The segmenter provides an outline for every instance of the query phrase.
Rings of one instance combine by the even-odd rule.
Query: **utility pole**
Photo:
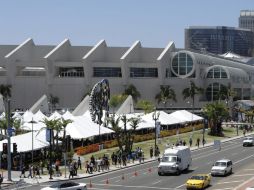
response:
[[[8,144],[7,149],[8,147],[8,153],[7,158],[8,164],[7,169],[8,167],[8,181],[12,181],[11,178],[11,162],[12,164],[11,159],[11,134],[12,132],[10,124],[10,99],[8,99],[7,102],[7,121],[8,135],[7,133]]]

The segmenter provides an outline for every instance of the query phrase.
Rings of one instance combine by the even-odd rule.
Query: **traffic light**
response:
[[[3,143],[3,154],[7,154],[8,152],[8,148],[7,143]]]
[[[17,144],[15,143],[13,143],[13,153],[16,154],[17,152]]]

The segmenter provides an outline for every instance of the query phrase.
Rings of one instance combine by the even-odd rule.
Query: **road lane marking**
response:
[[[144,186],[130,186],[126,185],[128,186],[124,185],[122,185],[118,184],[120,185],[112,184],[107,184],[107,186],[117,187],[136,188],[134,189],[140,188],[145,189],[143,188],[150,189],[154,189],[169,190],[174,190],[177,188],[168,188],[158,187]],[[98,184],[94,183],[94,185],[103,186],[105,186],[105,184]]]
[[[233,183],[237,183],[245,181],[246,180],[237,180],[239,181],[235,181],[221,182],[216,184],[224,184]]]
[[[248,169],[243,169],[246,170],[254,170],[254,168],[250,169],[252,168]]]
[[[231,190],[235,187],[231,187],[229,188],[217,189],[213,189],[216,190],[225,190],[230,189]]]
[[[232,175],[232,177],[236,177],[247,176],[254,176],[254,174],[235,174],[237,175]]]
[[[163,180],[160,180],[158,181],[151,184],[154,185],[159,183]]]
[[[180,188],[186,185],[187,184],[183,184],[175,188],[176,189]]]
[[[247,157],[242,159],[235,162],[233,163],[236,164],[237,164],[245,160],[254,156],[254,155],[251,155]]]
[[[231,147],[227,149],[223,149],[219,151],[213,153],[205,154],[205,155],[194,158],[191,160],[196,160],[200,158],[207,157],[214,154],[218,154],[225,151],[235,148],[237,147]],[[239,147],[240,147],[240,146],[239,145]]]

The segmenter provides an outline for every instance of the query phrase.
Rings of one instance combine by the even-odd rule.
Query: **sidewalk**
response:
[[[8,172],[7,171],[3,171],[4,180],[2,184],[3,184],[3,186],[10,184],[20,183],[24,183],[33,184],[38,183],[51,182],[69,180],[69,175],[68,166],[66,169],[66,176],[65,178],[64,166],[61,166],[62,176],[53,176],[52,175],[53,179],[49,179],[49,175],[47,174],[45,175],[41,175],[41,178],[20,178],[21,171],[12,171],[12,181],[7,181],[8,176]],[[85,173],[86,168],[83,167],[82,170],[78,170],[78,174],[72,178],[70,179],[76,179],[87,178],[93,176],[99,175],[123,169],[124,168],[132,167],[136,165],[140,164],[138,160],[136,160],[133,164],[131,160],[130,163],[127,163],[127,166],[122,167],[111,165],[110,166],[110,170],[104,170],[104,172],[93,172],[93,174],[91,174]],[[204,147],[201,145],[199,148],[195,146],[191,147],[191,151],[193,151],[204,148],[209,147],[214,145],[213,141],[204,145]],[[244,135],[240,135],[235,137],[221,140],[221,142],[225,142],[244,137],[242,136]],[[144,163],[152,162],[153,161],[157,160],[157,158],[145,158]],[[250,135],[254,134],[254,132],[252,133],[248,133],[248,135]],[[26,176],[28,175],[28,171],[26,171]],[[142,161],[141,164],[143,163]]]

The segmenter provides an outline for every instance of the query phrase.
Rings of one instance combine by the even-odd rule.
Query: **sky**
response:
[[[57,45],[66,38],[70,39],[71,45],[76,45],[89,46],[97,44],[100,40],[105,39],[108,46],[130,47],[135,41],[139,40],[143,47],[157,47],[164,48],[170,41],[174,41],[177,48],[184,48],[184,29],[190,26],[223,26],[238,27],[238,19],[240,14],[240,10],[254,10],[254,0],[123,0],[24,0],[0,0],[0,44],[20,44],[28,38],[33,38],[36,45]]]

